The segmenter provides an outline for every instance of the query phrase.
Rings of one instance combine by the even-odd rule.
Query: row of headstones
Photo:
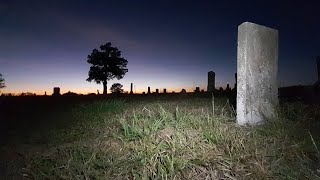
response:
[[[232,91],[231,90],[231,89],[229,85],[228,83],[225,90],[224,90],[221,86],[219,90],[213,89],[215,90],[207,91],[208,92],[224,91]],[[194,93],[203,93],[206,91],[202,90],[204,89],[200,90],[200,87],[196,87],[194,91]],[[148,87],[148,91],[147,94],[153,94],[152,93],[150,87]],[[162,93],[164,94],[168,93],[167,92],[166,88],[164,88]],[[154,94],[159,94],[159,89],[156,89],[154,93],[153,91]],[[185,89],[183,89],[179,92],[182,93],[187,93]],[[131,87],[130,94],[134,94],[132,89]],[[142,94],[146,94],[145,92],[142,92]],[[173,90],[172,93],[175,93]],[[131,82],[131,86],[132,88],[132,84]],[[235,87],[236,89],[236,84]]]
[[[133,83],[131,83],[130,95],[131,94],[133,94]],[[151,89],[152,88],[148,87],[148,92],[146,93],[151,94]],[[164,94],[168,93],[167,92],[166,88],[164,88],[163,91]],[[159,94],[159,89],[156,89],[155,93],[158,94]],[[144,94],[145,94],[145,92],[141,93]]]

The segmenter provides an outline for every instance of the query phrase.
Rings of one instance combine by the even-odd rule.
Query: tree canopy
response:
[[[2,88],[7,87],[5,85],[5,81],[2,74],[0,72],[0,88]]]
[[[110,91],[113,93],[119,93],[117,94],[122,93],[125,91],[121,88],[124,86],[119,83],[115,83],[111,86]]]
[[[88,75],[87,81],[92,82],[90,81],[94,81],[98,84],[102,83],[103,85],[103,94],[106,95],[107,93],[107,82],[115,78],[119,80],[123,78],[126,73],[128,72],[127,65],[128,61],[122,57],[121,56],[121,51],[119,51],[117,47],[112,47],[110,42],[100,46],[100,51],[96,49],[93,49],[92,53],[88,56],[87,62],[92,65],[91,66]]]

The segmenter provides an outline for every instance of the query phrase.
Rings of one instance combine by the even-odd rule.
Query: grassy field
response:
[[[226,98],[220,97],[215,100],[215,110],[213,115],[211,98],[187,96],[168,96],[164,97],[123,98],[119,99],[61,100],[48,97],[37,102],[26,99],[6,100],[1,106],[2,130],[0,175],[7,178],[46,179],[320,179],[320,107],[316,105],[304,105],[300,103],[281,103],[278,117],[270,120],[264,125],[259,127],[237,126],[234,122],[234,113],[228,104]]]

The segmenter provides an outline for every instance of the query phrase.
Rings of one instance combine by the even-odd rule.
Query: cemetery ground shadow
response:
[[[0,110],[2,117],[1,128],[1,177],[19,177],[23,174],[27,177],[36,179],[65,177],[74,178],[78,176],[98,178],[106,174],[110,177],[116,177],[115,174],[120,173],[122,179],[133,177],[139,178],[146,177],[155,178],[154,173],[169,177],[192,178],[196,179],[198,173],[203,174],[199,179],[214,174],[211,178],[224,178],[229,176],[234,178],[274,177],[319,177],[319,153],[316,148],[319,147],[320,138],[319,129],[319,115],[320,109],[318,105],[305,105],[301,103],[291,103],[281,102],[281,122],[270,122],[266,127],[257,128],[253,131],[235,126],[232,111],[226,104],[226,98],[217,98],[215,113],[217,119],[211,118],[211,97],[194,97],[186,95],[173,97],[129,98],[121,100],[111,100],[83,97],[67,97],[56,99],[45,97],[34,99],[27,97],[14,97],[2,101]],[[141,147],[154,147],[154,142],[158,143],[159,148],[172,157],[175,165],[172,167],[165,164],[167,156],[160,155],[158,149],[141,149]],[[263,160],[273,152],[273,157],[268,157],[263,168],[252,164]],[[95,158],[86,164],[73,158],[79,158],[90,159],[93,153]],[[269,164],[277,162],[282,169],[277,170]],[[69,169],[55,169],[57,165],[63,167],[69,162]],[[258,154],[253,158],[253,146],[257,146]],[[240,150],[243,144],[239,140],[247,142],[244,150]],[[114,157],[114,162],[105,162],[110,156]],[[173,151],[173,147],[179,149],[181,153]],[[278,148],[278,152],[272,151],[271,148]],[[189,153],[194,155],[190,157],[184,156]],[[159,159],[154,159],[150,157],[156,155]],[[299,168],[304,168],[302,172],[298,173]],[[219,165],[219,163],[225,163],[230,165]],[[260,138],[252,138],[252,134]],[[198,146],[189,147],[193,143]],[[120,168],[121,172],[117,172],[116,168]],[[109,167],[113,171],[106,171]],[[295,157],[294,152],[300,155]],[[214,156],[218,153],[222,156]],[[162,173],[159,169],[164,168]],[[155,167],[149,165],[154,163]],[[182,144],[177,143],[178,139]],[[261,149],[266,146],[266,150]]]

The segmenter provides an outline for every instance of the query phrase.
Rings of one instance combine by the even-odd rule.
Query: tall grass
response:
[[[275,119],[269,120],[265,125],[256,127],[235,125],[232,109],[226,105],[226,99],[215,99],[215,115],[212,115],[211,99],[197,98],[173,101],[150,101],[122,103],[115,102],[106,104],[100,103],[77,107],[73,112],[76,119],[82,119],[80,125],[74,126],[76,136],[84,132],[91,131],[99,134],[99,136],[83,141],[67,144],[61,143],[58,147],[49,149],[43,154],[30,158],[30,166],[25,169],[25,174],[35,179],[186,179],[316,179],[320,177],[319,150],[319,138],[315,136],[314,125],[311,129],[305,122],[314,123],[319,107],[315,106],[306,116],[306,106],[299,104],[283,104],[279,110],[279,116]]]

